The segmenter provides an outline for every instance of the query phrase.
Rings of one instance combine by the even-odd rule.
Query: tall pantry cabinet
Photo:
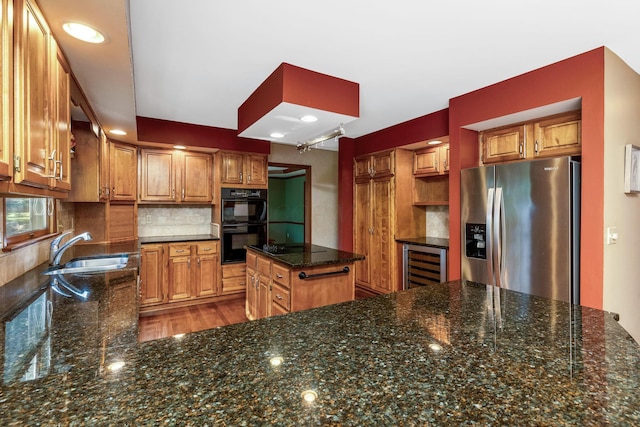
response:
[[[365,256],[365,260],[355,263],[355,272],[356,292],[359,296],[392,292],[401,289],[401,246],[395,242],[396,238],[424,236],[426,226],[426,211],[424,207],[414,206],[412,202],[412,166],[413,158],[411,150],[396,149],[355,157],[354,162],[354,252]]]

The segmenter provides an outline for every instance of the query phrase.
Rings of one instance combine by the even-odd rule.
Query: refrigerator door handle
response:
[[[503,244],[502,234],[504,229],[503,200],[503,194],[502,187],[497,187],[495,191],[494,210],[493,218],[494,222],[492,226],[493,236],[493,248],[495,283],[496,287],[502,287],[502,242]]]
[[[494,279],[493,248],[493,236],[492,232],[493,228],[494,199],[494,188],[489,188],[487,195],[486,224],[486,247],[485,251],[486,255],[487,270],[488,276],[488,284],[492,286],[496,284]]]

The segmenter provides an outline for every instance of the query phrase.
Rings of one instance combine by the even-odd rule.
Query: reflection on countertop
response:
[[[309,310],[145,343],[135,343],[133,319],[136,308],[135,288],[125,270],[107,274],[103,283],[88,283],[92,296],[85,302],[53,295],[48,333],[35,326],[33,334],[44,347],[50,349],[48,372],[33,381],[8,380],[0,389],[0,418],[8,424],[161,424],[168,423],[238,425],[456,425],[474,423],[489,425],[634,425],[640,424],[640,347],[609,313],[472,283],[452,282]],[[35,299],[36,322],[47,327],[46,302]],[[118,371],[107,368],[112,362],[120,362]],[[314,401],[306,401],[303,396],[317,397]]]
[[[291,268],[315,267],[325,265],[354,263],[353,262],[365,259],[363,255],[313,244],[303,243],[289,243],[291,244],[255,245],[249,245],[246,249],[253,250],[274,260],[284,264]]]

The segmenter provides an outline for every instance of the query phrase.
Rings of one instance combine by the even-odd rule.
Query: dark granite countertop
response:
[[[6,321],[2,323],[4,380],[0,390],[0,419],[6,425],[364,425],[568,425],[591,426],[640,424],[640,347],[608,312],[582,307],[471,283],[454,282],[421,288],[144,343],[135,343],[135,285],[127,271],[105,274],[104,279],[70,278],[78,287],[85,283],[92,294],[86,302],[49,292],[48,321],[32,330],[39,347],[25,352],[38,358],[35,364],[14,361],[22,356],[11,347],[17,344],[27,349],[27,341],[10,336]],[[301,394],[308,389],[317,395],[315,402],[305,403]],[[106,367],[113,362],[125,362],[121,369],[113,372]],[[39,379],[19,382],[24,372]],[[43,308],[40,301],[31,315],[34,319]],[[490,301],[499,295],[498,311]]]
[[[245,248],[255,251],[285,265],[293,269],[326,265],[351,263],[357,261],[363,260],[365,256],[354,253],[312,244],[296,243],[297,244],[277,245],[272,245],[286,250],[280,250],[274,253],[264,249],[264,247],[251,245]]]
[[[449,239],[432,237],[416,237],[412,238],[395,238],[396,242],[413,244],[417,245],[426,246],[444,249],[449,249]]]
[[[203,234],[199,235],[186,235],[164,236],[154,236],[140,237],[138,241],[140,244],[161,243],[186,242],[196,241],[215,240],[220,240],[220,239],[210,234]]]

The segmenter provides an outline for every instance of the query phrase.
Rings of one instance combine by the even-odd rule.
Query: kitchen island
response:
[[[7,377],[7,344],[0,346],[5,368],[3,385],[0,389],[0,418],[4,425],[324,425],[540,425],[640,425],[640,347],[609,313],[472,283],[452,282],[258,320],[145,343],[136,343],[131,322],[135,322],[135,298],[114,295],[112,289],[124,283],[131,272],[122,271],[92,278],[68,277],[69,281],[85,286],[93,295],[86,301],[51,294],[52,317],[44,339],[38,340],[49,353],[49,365],[40,367],[38,379],[22,381],[21,374]]]
[[[353,300],[355,296],[355,282],[353,268],[353,263],[362,260],[364,256],[349,252],[307,243],[294,243],[257,246],[247,246],[246,268],[247,272],[246,315],[251,320],[339,303]]]

